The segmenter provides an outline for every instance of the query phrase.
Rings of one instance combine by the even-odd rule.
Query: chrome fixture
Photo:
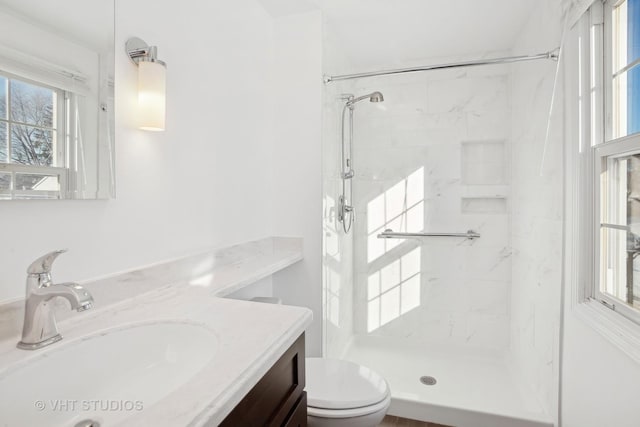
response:
[[[128,39],[125,46],[126,52],[134,64],[138,65],[138,103],[139,125],[140,129],[154,131],[165,131],[166,91],[166,63],[157,59],[157,46],[150,46],[140,38],[133,37]]]
[[[324,75],[324,82],[329,83],[333,81],[346,80],[368,77],[399,74],[406,73],[437,70],[464,67],[501,64],[537,60],[543,59],[557,61],[559,57],[559,48],[544,53],[533,55],[528,55],[487,59],[473,60],[454,63],[450,63],[398,69],[369,72],[355,74],[339,75],[334,76]]]
[[[431,233],[417,232],[413,233],[405,232],[395,232],[391,229],[386,229],[381,233],[376,236],[379,238],[383,238],[387,239],[392,238],[398,238],[402,239],[409,238],[436,237],[459,237],[468,239],[473,240],[482,236],[473,230],[469,230],[465,233]]]
[[[342,180],[342,193],[338,199],[338,206],[337,219],[341,223],[345,234],[350,231],[354,218],[354,208],[349,204],[352,199],[352,183],[349,181],[354,177],[355,173],[353,167],[353,119],[355,104],[364,100],[368,100],[373,103],[384,102],[384,95],[380,92],[376,91],[369,94],[357,97],[351,94],[342,95],[341,99],[345,102],[342,112],[341,121],[341,169],[340,176]],[[345,140],[345,112],[349,111],[348,147],[346,147]]]
[[[371,102],[375,103],[384,101],[384,98],[381,92],[376,91],[370,94],[361,96],[360,97],[348,99],[346,105],[349,107],[360,101],[367,99]]]
[[[419,380],[423,385],[432,386],[437,384],[437,381],[435,377],[431,376],[421,376],[419,379]]]
[[[16,347],[27,350],[35,350],[49,345],[61,340],[62,336],[58,331],[51,301],[58,296],[68,300],[72,308],[79,312],[89,309],[93,307],[93,299],[90,293],[81,286],[75,283],[69,283],[53,284],[51,276],[52,265],[56,258],[67,250],[59,250],[47,254],[39,258],[31,264],[27,270],[25,310],[22,338]]]

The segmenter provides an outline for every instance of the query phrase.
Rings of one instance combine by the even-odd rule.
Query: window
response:
[[[18,198],[22,195],[31,197],[58,198],[66,180],[65,157],[65,91],[4,73],[0,72],[0,198]]]
[[[604,19],[598,2],[591,9],[590,44],[590,116],[595,178],[595,224],[599,225],[595,239],[597,251],[596,273],[594,277],[595,285],[589,296],[640,324],[640,0],[612,0],[604,2]]]
[[[625,0],[612,3],[608,6],[608,13],[610,25],[610,42],[608,46],[611,52],[612,120],[612,138],[618,138],[640,132],[640,0]]]
[[[626,309],[640,310],[640,157],[639,140],[625,141],[597,148],[601,179],[600,190],[601,219],[600,248],[600,271],[598,295],[601,301],[633,318],[636,314]]]

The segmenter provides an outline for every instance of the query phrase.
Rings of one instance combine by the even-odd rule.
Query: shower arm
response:
[[[368,95],[359,96],[359,97],[348,100],[346,104],[346,107],[350,107],[348,108],[353,109],[353,105],[358,102],[370,98],[371,94],[366,94]]]

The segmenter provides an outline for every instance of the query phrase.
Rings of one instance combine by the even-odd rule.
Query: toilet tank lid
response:
[[[383,377],[368,368],[349,361],[335,359],[317,358],[306,358],[306,385],[308,405],[315,408],[334,409],[350,409],[374,405],[384,400],[389,393],[389,386]]]

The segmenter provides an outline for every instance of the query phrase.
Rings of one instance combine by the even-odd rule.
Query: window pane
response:
[[[627,57],[627,2],[625,1],[613,9],[612,18],[612,36],[613,44],[612,48],[613,68],[613,73],[616,73],[628,64]]]
[[[0,163],[6,163],[7,161],[7,128],[7,124],[8,123],[0,122]]]
[[[50,191],[60,191],[59,179],[57,175],[47,175],[27,173],[17,173],[16,175],[15,190],[27,190]]]
[[[640,64],[627,71],[622,73],[614,78],[613,83],[613,108],[614,112],[613,133],[613,138],[618,138],[640,132]]]
[[[640,0],[627,0],[622,2],[613,9],[612,26],[614,47],[613,52],[613,71],[616,73],[640,58]]]
[[[0,119],[7,119],[7,79],[1,76],[0,77]]]
[[[603,251],[603,257],[601,261],[602,271],[601,292],[617,299],[636,309],[640,309],[640,257],[640,235],[630,232],[603,227],[602,231]]]
[[[603,198],[601,240],[601,272],[600,291],[605,294],[614,297],[632,307],[640,308],[640,153],[629,156],[608,159],[602,190]]]
[[[640,65],[634,62],[640,60],[640,0],[626,0],[617,6],[614,10],[612,18],[613,62],[613,75],[614,115],[613,138],[617,138],[640,132]]]
[[[636,66],[628,71],[627,84],[627,135],[639,132],[640,130],[640,66]]]
[[[627,0],[627,63],[631,63],[640,58],[640,0]]]
[[[11,174],[9,173],[4,173],[0,172],[0,190],[10,190],[11,188]]]
[[[627,73],[622,73],[622,74],[613,79],[613,111],[614,115],[613,130],[613,138],[617,138],[626,136],[628,127],[627,122],[627,108],[628,104],[627,99]]]
[[[54,134],[52,131],[28,126],[12,124],[11,129],[11,162],[27,165],[48,166],[54,166],[54,154],[53,144]]]
[[[10,80],[10,110],[11,120],[37,126],[52,128],[54,122],[56,99],[56,94],[53,90],[46,88],[15,80]]]

